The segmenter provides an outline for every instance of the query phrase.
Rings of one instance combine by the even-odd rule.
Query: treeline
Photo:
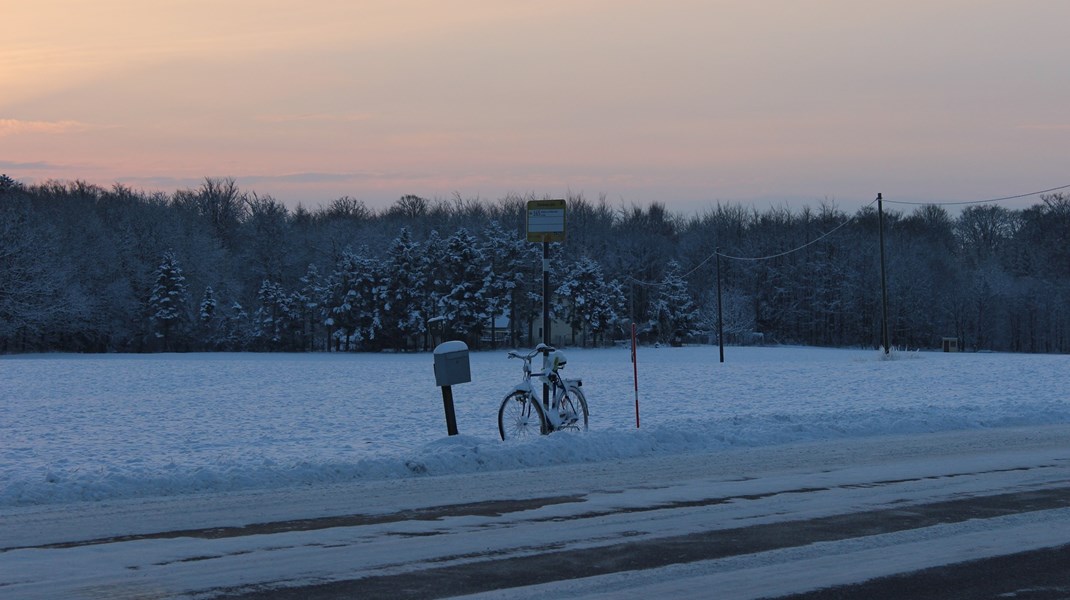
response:
[[[167,194],[139,192],[120,185],[107,189],[77,181],[25,186],[5,176],[0,177],[0,352],[129,352],[206,350],[319,351],[427,349],[441,339],[464,339],[475,348],[496,344],[528,346],[541,339],[542,245],[524,242],[526,197],[509,197],[494,201],[402,197],[387,209],[376,210],[346,196],[317,209],[289,209],[271,197],[241,190],[232,179],[206,179],[200,187]],[[717,310],[716,249],[729,258],[721,258],[723,319],[727,340],[874,347],[880,344],[881,294],[877,210],[871,205],[850,215],[830,204],[795,211],[716,204],[695,215],[673,214],[662,204],[618,206],[577,196],[568,198],[568,238],[551,249],[555,343],[595,345],[627,337],[634,322],[647,342],[715,341]],[[954,337],[968,350],[1070,352],[1070,197],[1051,193],[1023,211],[991,204],[971,205],[955,216],[938,206],[921,206],[909,213],[885,212],[889,323],[894,346],[938,348],[942,337]]]

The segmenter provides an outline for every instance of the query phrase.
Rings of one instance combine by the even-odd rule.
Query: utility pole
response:
[[[716,248],[717,266],[717,303],[718,325],[719,357],[719,362],[724,364],[724,342],[723,323],[722,300],[722,287],[721,264],[721,253],[720,248]]]
[[[890,352],[887,307],[888,301],[885,257],[884,226],[884,219],[882,193],[877,194],[879,230],[880,259],[882,294],[882,324],[881,328],[882,344],[884,352],[887,356]]]

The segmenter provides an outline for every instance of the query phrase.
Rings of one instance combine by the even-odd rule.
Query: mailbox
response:
[[[471,375],[469,357],[469,350],[466,344],[460,341],[448,341],[440,344],[434,349],[434,371],[436,379],[436,385],[442,387],[471,382]]]

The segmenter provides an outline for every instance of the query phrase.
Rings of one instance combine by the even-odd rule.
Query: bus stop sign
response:
[[[558,200],[533,200],[527,202],[527,242],[561,242],[565,241],[566,221],[566,202],[563,198]]]

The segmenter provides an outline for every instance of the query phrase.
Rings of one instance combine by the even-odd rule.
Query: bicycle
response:
[[[517,358],[523,360],[523,379],[502,401],[498,415],[499,432],[503,440],[524,437],[535,433],[544,434],[561,430],[587,431],[590,412],[583,392],[581,379],[564,379],[558,371],[566,365],[564,354],[545,344],[540,344],[528,354],[522,354],[514,350],[508,353],[508,359]],[[549,387],[549,398],[541,398],[532,383],[532,377],[536,377]],[[538,373],[532,373],[531,361],[538,354],[543,354],[543,371]]]

